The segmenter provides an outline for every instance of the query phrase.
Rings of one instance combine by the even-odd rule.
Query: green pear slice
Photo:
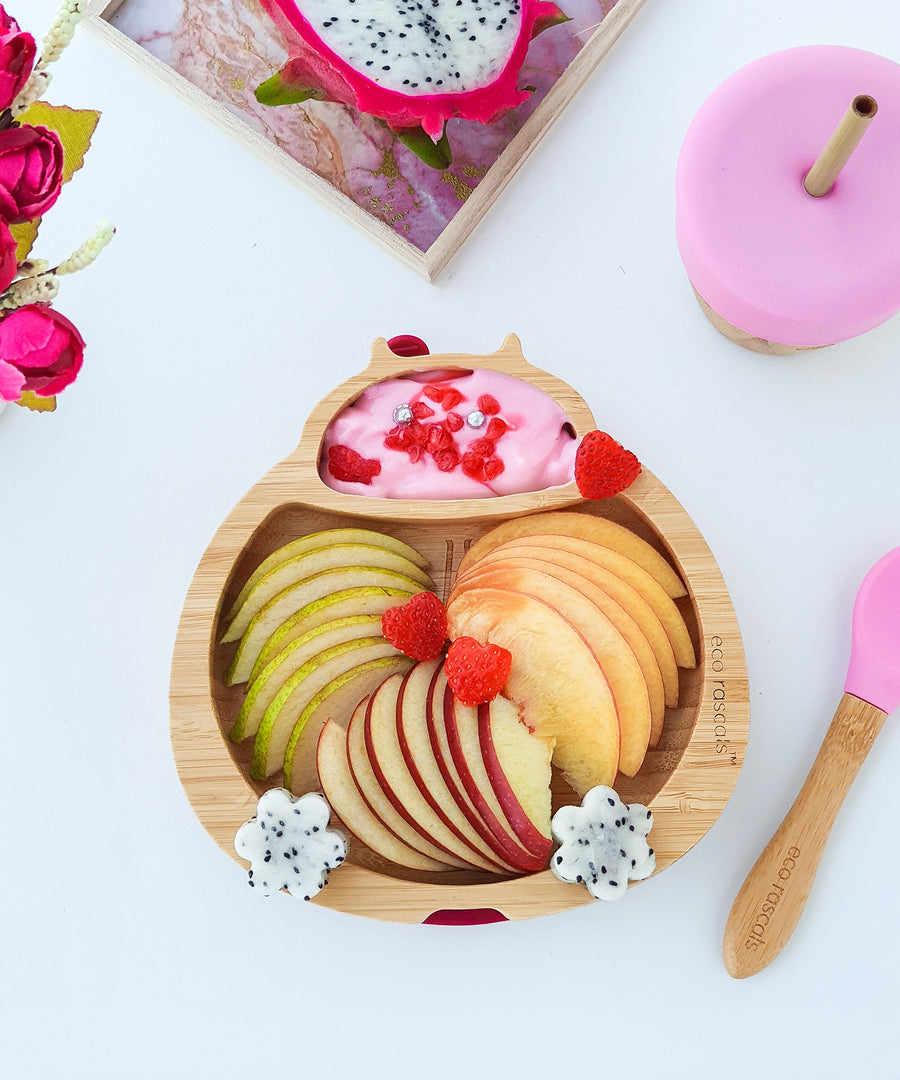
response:
[[[226,682],[230,685],[247,680],[264,645],[276,629],[287,619],[306,606],[343,590],[376,587],[400,589],[409,592],[421,592],[421,584],[405,575],[391,570],[361,566],[339,567],[325,570],[286,589],[271,599],[254,617],[244,634],[226,676]]]
[[[300,554],[273,568],[261,578],[251,590],[231,622],[221,641],[226,642],[237,640],[242,636],[256,614],[271,600],[283,591],[324,571],[340,567],[360,567],[382,568],[400,573],[426,587],[433,585],[429,575],[409,559],[376,545],[332,543]]]
[[[283,767],[285,752],[298,719],[320,691],[345,671],[371,660],[397,656],[399,651],[382,637],[356,639],[332,647],[315,656],[295,672],[281,687],[261,719],[256,736],[250,770],[251,778],[259,780],[268,777]]]
[[[387,608],[405,603],[416,593],[400,589],[377,586],[365,586],[338,591],[305,606],[278,625],[266,641],[248,675],[240,679],[234,678],[238,653],[225,673],[224,681],[227,686],[240,681],[253,682],[269,662],[293,641],[326,622],[335,621],[345,617],[361,615],[381,615]],[[415,591],[422,591],[417,585]]]
[[[284,754],[285,785],[295,794],[303,794],[320,789],[321,785],[317,774],[316,751],[320,731],[326,720],[333,719],[343,726],[347,725],[358,703],[369,696],[391,675],[405,673],[414,662],[411,658],[399,655],[364,662],[341,673],[319,691],[297,717]]]
[[[343,544],[356,543],[382,547],[404,557],[424,570],[429,566],[428,560],[413,548],[391,536],[367,529],[347,528],[321,531],[309,534],[282,546],[266,558],[250,576],[226,616],[226,621],[230,623],[255,585],[273,569],[297,556],[329,544]]]
[[[376,853],[398,865],[423,871],[443,871],[449,867],[412,849],[389,831],[374,814],[361,796],[350,771],[347,755],[347,734],[338,723],[329,719],[324,724],[317,744],[317,768],[323,791],[332,810],[346,827],[363,843]],[[367,703],[364,698],[359,707],[364,709]]]
[[[250,684],[238,715],[230,733],[231,740],[238,742],[256,733],[263,715],[284,683],[300,668],[325,650],[355,639],[381,635],[381,616],[376,614],[351,616],[330,621],[312,629],[291,642],[269,662]]]

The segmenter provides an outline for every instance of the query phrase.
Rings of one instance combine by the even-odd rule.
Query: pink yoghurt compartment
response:
[[[374,384],[332,421],[323,441],[319,472],[324,484],[340,492],[381,498],[445,500],[483,498],[536,491],[572,481],[577,440],[571,420],[551,397],[533,385],[503,373],[478,369],[464,372],[428,371]]]

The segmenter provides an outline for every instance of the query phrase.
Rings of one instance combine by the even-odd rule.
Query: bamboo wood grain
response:
[[[762,970],[778,955],[791,936],[806,905],[830,831],[844,799],[884,721],[887,713],[846,692],[842,697],[817,756],[798,795],[782,823],[750,871],[736,898],[725,927],[723,954],[727,970],[734,978],[745,978]]]
[[[876,115],[878,106],[874,98],[862,93],[853,99],[821,153],[804,179],[804,188],[810,196],[821,198],[828,194]]]
[[[694,293],[698,303],[709,321],[721,334],[739,346],[761,354],[784,356],[813,350],[825,346],[800,346],[776,342],[755,336],[731,323],[712,308],[694,288]]]
[[[315,196],[351,226],[371,237],[384,249],[431,282],[435,281],[529,156],[638,13],[646,0],[620,0],[598,26],[561,76],[427,251],[423,252],[292,157],[246,123],[111,25],[109,21],[126,0],[90,0],[85,25],[119,54],[125,55],[144,73],[170,89],[231,136],[263,159],[268,165]]]
[[[446,595],[466,546],[499,520],[521,514],[564,508],[607,516],[629,526],[669,558],[684,578],[690,595],[680,601],[700,661],[696,670],[684,672],[678,706],[667,711],[662,737],[636,778],[618,777],[617,787],[624,800],[652,806],[655,822],[652,837],[659,871],[670,865],[702,837],[719,816],[733,789],[744,758],[749,720],[747,673],[737,620],[721,574],[700,532],[671,493],[646,468],[627,492],[601,503],[583,501],[574,483],[534,493],[479,500],[395,500],[343,494],[327,487],[318,476],[317,463],[323,435],[333,417],[373,382],[414,371],[474,367],[502,371],[536,385],[556,399],[569,416],[578,436],[596,426],[590,409],[572,387],[525,361],[516,335],[509,335],[497,352],[488,355],[444,354],[405,359],[392,353],[383,339],[374,341],[369,367],[331,392],[311,413],[296,449],[259,481],[227,516],[201,560],[186,597],[174,649],[170,690],[171,736],[176,765],[186,793],[198,817],[222,849],[244,866],[232,847],[236,830],[253,815],[262,786],[251,781],[240,749],[230,744],[226,734],[240,698],[221,679],[231,653],[218,643],[222,615],[260,559],[297,534],[339,525],[366,525],[389,532],[422,551],[430,561],[439,593]],[[391,866],[351,846],[351,856],[313,902],[351,913],[402,922],[420,922],[439,909],[493,908],[512,919],[563,911],[593,901],[585,889],[561,883],[549,871],[511,880],[485,881],[484,876],[461,873],[430,880]],[[566,785],[557,785],[556,803],[576,800]]]

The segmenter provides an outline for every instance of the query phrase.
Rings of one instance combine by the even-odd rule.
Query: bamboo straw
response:
[[[838,175],[859,143],[877,112],[877,102],[869,95],[863,94],[855,97],[817,160],[804,179],[804,187],[808,194],[817,198],[826,195],[831,189]]]

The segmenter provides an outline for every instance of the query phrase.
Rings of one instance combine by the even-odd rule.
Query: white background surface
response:
[[[840,695],[848,657],[851,601],[866,569],[900,540],[900,318],[850,343],[784,360],[744,352],[715,333],[697,309],[673,242],[674,170],[682,135],[701,101],[726,75],[765,53],[800,44],[849,44],[900,59],[900,7],[877,0],[735,5],[712,0],[652,0],[435,286],[425,283],[274,173],[84,30],[58,67],[49,100],[104,112],[86,167],[44,222],[38,255],[65,256],[103,215],[115,219],[119,234],[95,268],[65,282],[58,304],[89,341],[85,371],[49,417],[9,406],[0,419],[0,674],[1,686],[0,1073],[11,1078],[217,1078],[264,1076],[475,1078],[627,1075],[640,1078],[895,1077],[898,944],[893,913],[900,880],[893,813],[900,732],[889,720],[839,817],[807,910],[788,948],[764,973],[740,983],[726,975],[720,953],[724,922],[739,884],[799,788]],[[409,927],[363,920],[277,897],[264,902],[197,823],[177,780],[168,741],[168,666],[182,600],[205,546],[238,497],[294,446],[307,413],[329,389],[364,366],[373,336],[416,332],[436,351],[493,351],[511,329],[520,335],[527,358],[576,386],[599,418],[673,490],[704,533],[728,581],[742,629],[751,680],[751,740],[736,792],[718,823],[694,851],[615,905],[594,905],[549,918],[475,928]],[[55,0],[21,0],[10,10],[38,36],[51,21]]]

